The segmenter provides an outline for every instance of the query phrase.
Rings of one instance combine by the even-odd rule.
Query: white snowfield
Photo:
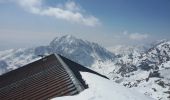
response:
[[[115,83],[110,80],[105,79],[99,76],[89,73],[85,72],[81,72],[81,74],[83,78],[89,86],[90,87],[79,94],[74,96],[72,96],[58,97],[51,100],[155,100],[151,98],[137,92],[133,90],[128,89]]]

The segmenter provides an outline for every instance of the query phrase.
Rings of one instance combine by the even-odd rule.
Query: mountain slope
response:
[[[52,49],[52,51],[58,53],[79,63],[85,66],[89,67],[97,61],[102,61],[104,62],[110,60],[114,60],[114,56],[113,54],[102,47],[95,43],[93,43],[86,41],[81,40],[69,35],[64,36],[59,38],[58,37],[53,40],[50,44],[50,46]]]
[[[51,99],[54,100],[155,100],[146,96],[136,92],[136,91],[128,89],[120,85],[114,83],[110,80],[105,79],[101,77],[97,76],[93,74],[88,73],[84,73],[82,72],[81,74],[85,80],[86,82],[89,86],[90,87],[81,93],[75,96],[69,96],[57,98]]]
[[[117,63],[114,65],[118,67],[118,69],[116,70],[114,69],[112,73],[109,73],[110,78],[113,78],[116,82],[121,84],[127,87],[135,89],[140,92],[152,97],[158,100],[169,100],[170,96],[170,77],[169,79],[170,73],[170,58],[169,60],[170,54],[170,42],[168,41],[161,41],[161,42],[154,45],[149,49],[144,52],[139,53],[141,52],[136,53],[139,55],[135,56],[134,57],[136,51],[131,53],[129,57],[129,54],[125,54],[125,55],[120,57]]]

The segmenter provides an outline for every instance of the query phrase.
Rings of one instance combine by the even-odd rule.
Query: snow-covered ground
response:
[[[73,96],[58,97],[51,100],[155,100],[151,98],[139,93],[134,90],[131,90],[124,87],[111,81],[112,80],[108,80],[96,75],[86,72],[81,72],[81,74],[83,78],[89,86],[89,88],[85,90],[81,93],[77,95]]]

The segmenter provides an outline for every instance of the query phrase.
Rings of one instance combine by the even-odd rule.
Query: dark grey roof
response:
[[[1,76],[0,77],[0,100],[46,100],[55,97],[71,95],[74,95],[79,93],[85,89],[89,87],[88,86],[82,78],[80,71],[93,73],[105,78],[108,78],[98,73],[91,70],[80,65],[60,55],[54,54],[53,54],[34,62],[7,73]]]

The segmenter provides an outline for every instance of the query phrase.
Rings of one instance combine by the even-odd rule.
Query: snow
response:
[[[110,80],[105,79],[99,76],[89,73],[85,72],[81,72],[81,74],[83,78],[89,86],[89,88],[85,90],[81,93],[77,95],[73,96],[58,97],[51,100],[155,100],[151,98],[137,92],[133,90],[131,90],[117,84]]]
[[[164,66],[166,68],[170,68],[170,61],[168,61],[162,64],[162,66]]]
[[[169,80],[170,82],[170,69],[164,69],[166,70],[161,70],[160,72],[161,76]]]
[[[134,87],[132,88],[139,91],[137,92],[139,92],[146,95],[154,98],[158,100],[170,100],[167,98],[164,97],[168,97],[168,94],[163,93],[166,91],[168,91],[168,87],[164,87],[164,89],[161,88],[163,87],[159,86],[161,85],[155,84],[155,80],[159,80],[159,78],[150,78],[148,82],[144,81],[144,82],[138,85],[138,87]]]
[[[37,54],[34,54],[35,50],[33,48],[25,49],[27,48],[23,48],[21,49],[15,49],[7,50],[3,52],[4,51],[0,51],[0,75],[5,73],[6,72],[16,69],[22,66],[35,61],[41,58],[35,55]]]

